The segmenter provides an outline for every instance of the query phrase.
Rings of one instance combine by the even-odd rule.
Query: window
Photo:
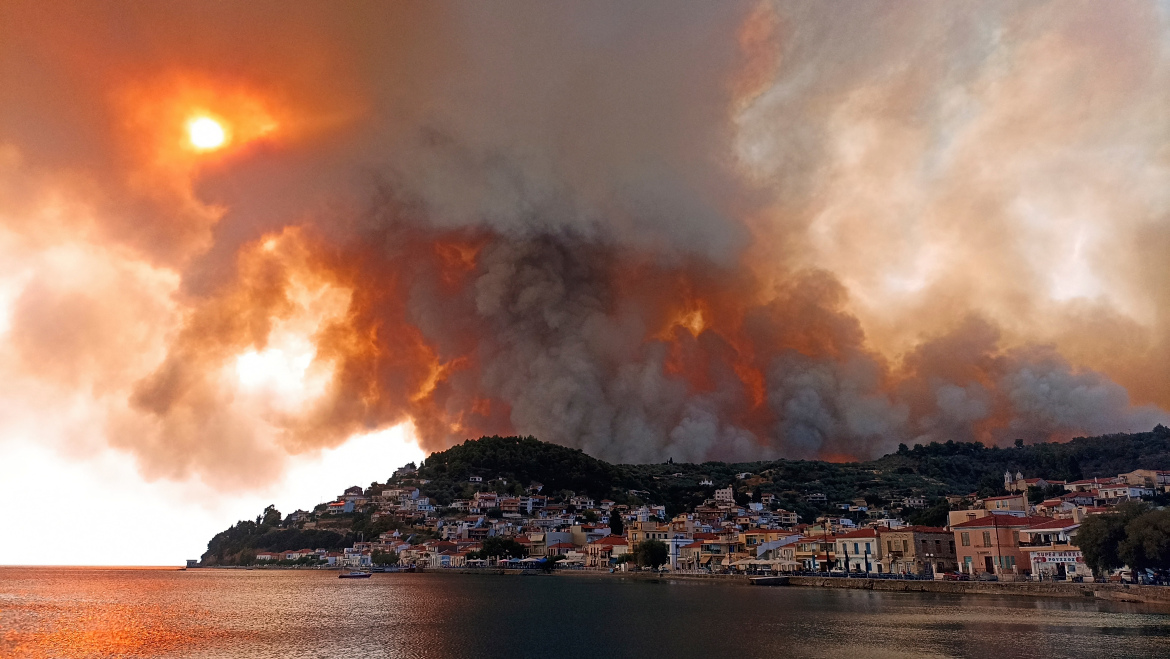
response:
[[[893,541],[888,539],[887,544],[887,550],[892,553],[894,551],[893,548]]]
[[[856,554],[860,553],[859,550],[859,546],[857,542],[853,543],[853,548],[854,554]]]
[[[949,548],[951,553],[955,553],[955,544],[953,540],[952,540],[950,541],[949,542]]]
[[[908,541],[904,539],[903,541],[902,539],[902,546],[903,552],[908,552]]]
[[[970,546],[970,532],[961,532],[961,542],[962,546]]]
[[[866,544],[865,542],[865,550],[867,554],[872,552],[871,551],[871,543],[867,542]]]
[[[991,539],[991,531],[983,531],[983,546],[988,547],[992,546]]]

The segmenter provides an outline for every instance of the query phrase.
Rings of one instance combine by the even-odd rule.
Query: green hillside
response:
[[[531,437],[483,437],[430,455],[418,471],[417,478],[428,481],[419,488],[442,506],[457,498],[469,498],[480,486],[467,482],[470,476],[480,476],[493,491],[517,493],[533,481],[544,484],[544,495],[570,491],[630,503],[643,502],[667,505],[668,513],[685,510],[712,496],[715,488],[734,484],[743,498],[773,492],[781,503],[804,514],[835,509],[833,504],[863,497],[871,504],[884,505],[914,494],[934,498],[948,494],[999,493],[1004,471],[1067,480],[1098,476],[1111,476],[1138,468],[1170,469],[1170,429],[1160,425],[1151,432],[1075,439],[1065,443],[1048,443],[1000,448],[974,443],[952,442],[917,445],[872,461],[840,464],[817,461],[782,460],[744,463],[711,462],[698,464],[668,463],[614,466],[591,457],[578,450],[541,442]],[[812,506],[805,502],[806,494],[826,494],[826,506]],[[737,481],[736,474],[747,472],[753,476]],[[709,479],[713,486],[699,485]]]
[[[398,485],[416,486],[440,508],[457,499],[470,499],[478,489],[520,495],[534,482],[542,485],[541,493],[562,502],[575,493],[637,506],[644,503],[665,505],[668,516],[686,511],[713,496],[715,488],[734,485],[737,500],[744,503],[768,492],[775,495],[778,506],[797,512],[805,521],[837,510],[836,504],[859,499],[907,516],[916,512],[900,506],[904,496],[924,496],[932,506],[932,521],[945,514],[944,494],[999,494],[1005,471],[1067,480],[1111,476],[1138,468],[1170,469],[1170,429],[1160,425],[1150,432],[1074,439],[1068,442],[990,448],[978,443],[951,442],[901,447],[897,452],[872,461],[840,464],[817,461],[783,460],[743,463],[707,463],[609,464],[575,449],[539,441],[532,437],[482,437],[430,455],[415,472],[404,470],[384,483],[372,483],[366,490],[370,495]],[[322,518],[316,530],[302,530],[279,523],[279,512],[267,511],[255,521],[243,521],[213,537],[203,562],[233,563],[258,551],[347,546],[360,536],[370,538],[392,526],[386,519],[373,522],[368,512]],[[813,493],[826,495],[824,503],[807,500]],[[404,532],[426,535],[424,531],[403,527]],[[481,477],[482,482],[470,482],[471,476]]]
[[[508,481],[502,490],[519,492],[531,482],[539,482],[550,491],[568,490],[601,498],[609,495],[614,487],[620,487],[623,477],[621,468],[589,456],[582,451],[540,441],[532,437],[503,437],[494,436],[468,441],[447,450],[431,454],[419,469],[418,478],[432,480],[422,491],[445,503],[463,493],[463,485],[473,476],[479,476],[486,482],[502,478]]]

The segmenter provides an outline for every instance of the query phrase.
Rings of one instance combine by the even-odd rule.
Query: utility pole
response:
[[[1000,543],[1000,539],[998,533],[998,517],[994,512],[992,513],[993,519],[993,524],[995,531],[994,543],[996,558],[996,563],[994,567],[994,572],[998,578],[998,576],[1000,571],[1001,553],[999,549]]]

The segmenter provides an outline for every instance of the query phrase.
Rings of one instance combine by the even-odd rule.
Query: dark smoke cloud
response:
[[[285,455],[335,445],[355,434],[410,420],[431,450],[482,433],[526,432],[615,461],[872,457],[905,442],[1068,438],[1075,434],[1144,429],[1167,418],[1170,389],[1155,373],[1169,364],[1166,165],[1166,11],[1154,4],[996,3],[943,8],[923,3],[519,3],[351,3],[341,7],[272,3],[52,8],[9,2],[0,12],[0,246],[4,339],[0,374],[68,394],[111,444],[135,453],[148,477],[203,478],[239,488],[275,477]],[[221,154],[195,156],[176,146],[182,121],[194,107],[227,116],[239,139]],[[299,364],[293,374],[248,385],[248,365],[268,359]],[[13,409],[28,402],[15,390],[2,389]],[[50,278],[62,269],[80,273],[68,282]]]

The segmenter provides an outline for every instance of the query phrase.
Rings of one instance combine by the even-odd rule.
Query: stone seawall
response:
[[[559,569],[549,574],[538,569],[490,568],[435,568],[419,569],[420,572],[443,574],[508,575],[536,576],[541,575],[597,577],[619,578],[631,580],[654,581],[696,580],[711,581],[727,581],[745,584],[749,583],[748,577],[742,575],[728,574],[694,574],[660,573],[648,571],[627,572],[590,569],[581,570],[573,569]]]
[[[841,588],[893,592],[916,592],[1070,598],[1093,598],[1115,601],[1162,604],[1170,606],[1170,587],[1098,583],[940,581],[789,576],[785,587]],[[596,576],[644,581],[702,581],[731,582],[747,585],[751,583],[749,576],[729,574],[682,574],[643,572],[610,572],[603,570],[558,570],[552,573],[545,573],[534,570],[487,568],[446,568],[425,570],[428,572],[489,575]]]
[[[1099,583],[1015,582],[988,582],[970,581],[966,582],[849,578],[835,578],[794,576],[789,579],[790,586],[830,588],[842,588],[899,592],[921,592],[963,594],[1011,595],[1041,597],[1080,598],[1089,597],[1117,601],[1170,604],[1170,587]]]

